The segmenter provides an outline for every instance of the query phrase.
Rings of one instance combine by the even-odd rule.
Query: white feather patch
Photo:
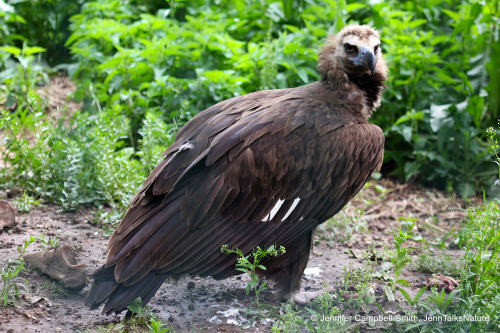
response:
[[[184,142],[179,148],[178,151],[180,152],[185,150],[192,149],[194,148],[193,144],[188,141]]]
[[[292,205],[286,214],[283,218],[282,221],[284,221],[293,211],[297,206],[300,201],[300,198],[296,198],[293,202]]]
[[[277,213],[284,202],[284,200],[278,200],[278,201],[272,209],[270,213],[263,219],[261,220],[264,221],[264,222],[272,220]]]

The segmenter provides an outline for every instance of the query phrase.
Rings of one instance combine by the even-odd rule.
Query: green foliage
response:
[[[348,319],[343,319],[341,311],[340,302],[332,295],[325,292],[311,302],[304,308],[298,308],[291,300],[287,303],[282,305],[282,309],[280,311],[280,315],[275,322],[272,329],[272,333],[311,332],[317,333],[338,332],[343,332],[350,331],[358,325],[350,323]],[[331,318],[333,320],[325,320],[324,317]],[[332,318],[337,318],[336,321]]]
[[[459,237],[459,243],[465,247],[465,270],[467,273],[462,278],[465,284],[469,287],[466,291],[470,297],[479,296],[486,298],[494,297],[500,290],[500,276],[498,275],[500,267],[500,260],[499,256],[500,246],[500,210],[496,205],[492,204],[481,211],[473,209],[468,209],[468,219]]]
[[[168,130],[169,126],[165,124],[154,114],[147,114],[143,131],[148,137],[140,142],[140,154],[145,159],[136,159],[137,154],[132,148],[122,149],[127,136],[128,119],[115,109],[94,115],[78,114],[67,123],[59,122],[55,125],[39,113],[28,113],[25,120],[19,110],[13,113],[4,113],[4,130],[6,134],[2,139],[5,149],[0,153],[6,168],[0,170],[0,178],[7,187],[15,186],[23,188],[28,195],[57,203],[67,209],[73,209],[79,205],[109,203],[114,207],[123,209],[158,160],[159,152],[172,142],[172,136]],[[27,137],[22,134],[26,132],[27,123],[34,131],[34,137]]]
[[[400,290],[411,307],[407,312],[414,315],[418,318],[422,318],[426,315],[439,317],[443,320],[433,322],[427,321],[407,322],[398,326],[406,332],[434,332],[441,331],[464,332],[479,332],[496,331],[500,322],[500,280],[499,276],[500,268],[500,259],[498,255],[500,248],[500,238],[498,225],[500,218],[500,209],[496,204],[491,204],[482,208],[468,209],[468,218],[464,221],[461,233],[458,236],[458,242],[465,250],[464,260],[460,264],[460,287],[447,295],[444,290],[432,290],[431,295],[424,299],[422,297],[425,287],[421,289],[413,299],[407,294]],[[466,320],[465,316],[472,317],[472,320]],[[462,320],[451,318],[460,318],[461,316]]]
[[[500,150],[498,141],[498,137],[496,131],[492,128],[494,127],[491,127],[487,129],[487,134],[489,138],[490,148],[490,153],[494,155],[496,160],[497,161],[493,161],[497,164],[498,168],[498,178],[500,181]],[[496,183],[495,181],[495,185],[498,184],[498,179]]]
[[[2,300],[2,305],[5,306],[12,305],[10,306],[18,307],[17,299],[19,296],[21,291],[29,292],[27,285],[27,281],[22,279],[17,276],[24,266],[24,262],[22,264],[14,268],[10,267],[2,267],[0,272],[0,276],[2,279],[2,288],[0,293]]]
[[[391,173],[402,177],[406,180],[417,177],[425,183],[443,189],[452,189],[462,196],[471,196],[482,187],[488,189],[494,170],[485,149],[485,137],[481,129],[495,120],[499,110],[497,101],[498,91],[498,67],[493,71],[493,63],[499,62],[491,51],[499,46],[497,21],[500,14],[499,1],[493,1],[485,5],[473,0],[461,2],[433,0],[429,1],[386,2],[370,6],[362,6],[353,16],[364,22],[371,22],[382,31],[385,53],[390,65],[390,77],[383,105],[373,120],[385,129],[388,154],[385,159],[388,166],[395,165]],[[493,30],[484,27],[493,26]]]
[[[68,62],[70,59],[70,52],[64,45],[71,33],[69,29],[69,20],[71,16],[79,12],[85,0],[5,0],[10,6],[0,1],[0,16],[3,9],[6,9],[7,19],[5,23],[5,31],[15,46],[19,47],[25,43],[32,45],[43,45],[46,49],[45,59],[52,65],[56,65],[62,62]],[[0,32],[0,40],[3,40],[2,35]]]
[[[127,309],[131,312],[131,318],[127,319],[127,318],[117,323],[111,323],[99,328],[98,332],[104,332],[108,333],[115,332],[142,332],[159,333],[174,332],[173,328],[167,327],[167,324],[158,319],[156,315],[152,313],[148,307],[143,307],[141,298],[139,297],[128,305]]]
[[[454,256],[448,255],[444,253],[439,253],[437,249],[425,246],[419,255],[415,263],[416,268],[420,271],[427,273],[439,273],[446,276],[459,277],[461,273],[461,267],[459,261],[460,258],[455,258]]]
[[[410,286],[410,283],[406,280],[400,278],[402,271],[411,260],[408,254],[413,248],[404,247],[402,246],[405,241],[411,236],[399,230],[394,236],[394,243],[395,249],[394,254],[391,259],[391,263],[393,264],[394,272],[394,277],[390,279],[389,283],[384,286],[384,291],[389,301],[395,301],[394,292],[398,283],[404,286]]]
[[[0,73],[0,98],[4,99],[3,105],[9,109],[16,109],[21,111],[23,116],[28,112],[35,112],[38,103],[42,105],[43,101],[36,90],[37,86],[48,82],[48,77],[45,67],[41,65],[40,61],[35,59],[36,55],[45,52],[45,49],[40,47],[30,47],[23,43],[22,49],[14,46],[4,46],[0,47],[0,52],[12,56],[6,59],[3,69]]]
[[[12,259],[8,259],[6,265],[1,269],[0,274],[2,281],[2,288],[0,294],[2,306],[11,306],[18,307],[17,299],[21,293],[29,294],[28,281],[18,276],[24,269],[24,262],[23,257],[30,245],[36,242],[42,245],[39,247],[43,249],[49,246],[57,246],[59,243],[59,239],[53,238],[45,239],[46,235],[42,233],[39,237],[31,236],[26,240],[24,242],[22,247],[18,246],[19,257]]]
[[[24,192],[22,196],[17,198],[12,201],[13,206],[16,208],[17,212],[24,213],[30,212],[33,205],[37,206],[40,205],[40,201],[30,196],[25,194]]]
[[[258,270],[266,270],[265,266],[260,263],[265,259],[271,257],[276,257],[285,253],[286,251],[283,246],[277,247],[273,245],[266,249],[262,249],[258,246],[249,254],[245,256],[243,252],[239,249],[233,250],[229,249],[228,245],[223,245],[221,248],[222,253],[227,254],[235,254],[238,256],[236,266],[236,270],[240,271],[249,275],[250,281],[247,285],[246,292],[247,296],[253,288],[255,294],[257,307],[260,307],[259,298],[259,294],[264,290],[268,289],[268,285],[266,281],[261,281],[257,273]]]

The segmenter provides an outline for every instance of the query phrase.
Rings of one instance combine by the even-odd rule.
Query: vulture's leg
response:
[[[265,280],[275,281],[274,288],[278,289],[280,296],[287,297],[291,293],[299,290],[302,275],[307,265],[313,242],[312,241],[313,230],[304,234],[293,243],[286,246],[286,253],[273,260],[265,263],[267,270],[266,270],[259,273]]]

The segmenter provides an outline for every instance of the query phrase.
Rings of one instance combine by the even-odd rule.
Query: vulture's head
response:
[[[319,56],[318,69],[321,75],[323,81],[328,83],[331,87],[338,87],[349,92],[348,96],[352,101],[359,102],[363,105],[361,112],[365,118],[369,118],[374,110],[380,106],[381,99],[384,83],[387,79],[387,66],[381,52],[380,37],[376,30],[366,25],[345,26],[337,35],[331,36],[326,44],[322,49]],[[362,94],[364,98],[359,99]]]
[[[381,52],[380,37],[376,30],[366,25],[355,25],[345,27],[336,35],[330,36],[327,43],[321,50],[318,67],[323,79],[328,79],[328,77],[333,77],[338,69],[342,70],[350,77],[356,77],[371,76],[385,82],[387,75],[387,66]]]

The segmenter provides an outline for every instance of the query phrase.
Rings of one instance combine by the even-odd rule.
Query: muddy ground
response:
[[[410,240],[404,245],[417,247],[411,253],[416,260],[423,242],[417,240],[422,237],[432,243],[441,240],[448,231],[456,231],[464,217],[468,203],[448,197],[442,193],[386,181],[372,181],[338,216],[337,223],[328,222],[321,226],[315,236],[315,246],[301,285],[307,290],[320,290],[325,282],[334,286],[342,286],[345,267],[358,267],[366,264],[369,251],[382,252],[392,248],[394,233],[406,220],[416,221],[410,228],[415,240]],[[149,304],[154,313],[178,332],[240,332],[245,321],[244,312],[255,297],[245,295],[247,276],[239,276],[222,281],[216,281],[210,278],[186,277],[175,283],[165,283]],[[22,270],[21,277],[29,282],[30,294],[19,300],[19,307],[1,307],[0,332],[96,332],[105,324],[120,321],[121,316],[106,316],[83,307],[83,299],[89,286],[78,292],[68,290],[36,270]],[[0,233],[0,267],[5,267],[7,260],[19,257],[18,248],[31,235],[57,237],[62,243],[71,245],[75,251],[78,263],[84,263],[89,274],[102,264],[109,235],[104,235],[104,231],[95,225],[96,218],[91,209],[83,209],[71,212],[62,212],[59,207],[50,204],[32,208],[30,213],[16,215],[17,227]],[[413,296],[422,286],[431,273],[416,269],[414,265],[408,265],[402,276],[412,284],[406,290]],[[383,308],[390,313],[401,311],[397,303],[403,300],[398,294],[396,302],[389,302],[383,296],[383,280],[374,285],[374,290]],[[269,319],[246,331],[270,331],[273,324]],[[271,293],[267,291],[262,298],[264,303],[280,306],[280,302],[273,299]],[[461,258],[461,251],[449,249],[445,252],[454,258]],[[364,314],[380,314],[377,307],[363,309]],[[40,250],[40,244],[32,244],[27,252]],[[12,201],[5,193],[0,193],[0,199]]]

